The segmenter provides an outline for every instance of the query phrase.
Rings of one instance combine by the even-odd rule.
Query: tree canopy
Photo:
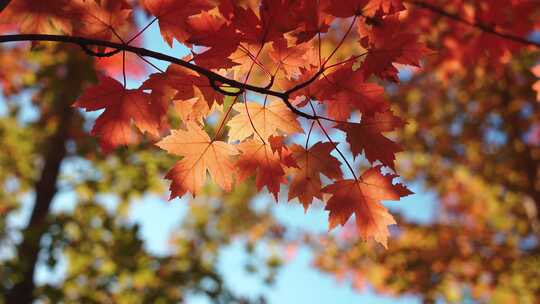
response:
[[[327,272],[352,277],[359,288],[367,280],[379,291],[395,294],[414,293],[431,302],[443,297],[453,302],[468,298],[490,301],[534,303],[540,296],[539,276],[540,140],[540,89],[539,54],[540,7],[536,1],[403,1],[399,0],[311,1],[267,0],[260,1],[168,0],[115,1],[63,0],[44,2],[17,0],[0,2],[1,80],[7,110],[0,121],[4,190],[0,193],[2,238],[12,239],[6,219],[32,191],[34,204],[28,225],[24,228],[14,256],[1,271],[7,303],[29,302],[34,298],[71,301],[166,302],[182,300],[186,292],[202,292],[217,301],[246,301],[224,287],[214,265],[218,249],[237,235],[249,236],[252,241],[271,239],[280,244],[306,243],[317,253],[316,266]],[[146,251],[134,227],[121,220],[135,196],[163,192],[160,176],[169,180],[170,199],[192,197],[193,218],[182,225],[183,234],[173,238],[175,253],[163,258]],[[278,202],[281,192],[287,191],[286,200],[300,203],[307,212],[314,202],[321,202],[329,216],[329,227],[346,226],[337,234],[287,236],[268,210],[260,212],[249,202],[265,188]],[[381,202],[411,195],[406,183],[420,180],[438,195],[438,210],[429,223],[419,223],[390,212]],[[62,251],[71,265],[62,286],[34,286],[33,278],[38,257],[44,249],[53,265]],[[181,43],[191,54],[180,59],[142,46],[141,36],[155,22],[169,47]],[[63,186],[73,191],[77,204],[71,212],[51,213],[51,204]],[[102,204],[104,192],[117,200],[116,212],[108,212]],[[24,94],[32,95],[32,106],[17,100]],[[269,257],[270,272],[281,263]],[[388,250],[366,241],[372,239]],[[31,106],[35,115],[25,113]],[[133,86],[133,78],[143,79]],[[164,69],[157,61],[168,63]]]

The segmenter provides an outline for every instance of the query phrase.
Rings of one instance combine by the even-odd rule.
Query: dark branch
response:
[[[131,52],[140,56],[149,57],[160,60],[165,61],[190,69],[207,78],[211,84],[221,83],[226,84],[241,91],[250,91],[280,98],[287,106],[291,111],[300,116],[311,120],[321,118],[300,111],[289,102],[289,94],[297,90],[296,87],[286,92],[278,92],[265,87],[261,87],[243,83],[225,77],[205,68],[184,60],[180,59],[161,53],[146,49],[125,44],[74,36],[39,34],[17,34],[15,35],[0,35],[0,43],[10,42],[45,41],[49,41],[73,44],[80,46],[86,53],[92,56],[103,57],[111,56],[118,52],[123,51]],[[90,49],[90,46],[100,46],[112,48],[114,51],[103,53],[96,52]],[[297,86],[299,90],[310,83],[301,86]]]
[[[540,43],[538,42],[532,41],[525,38],[508,33],[501,32],[497,30],[492,26],[486,24],[479,21],[471,22],[463,18],[457,14],[452,13],[448,12],[441,8],[437,6],[421,1],[410,0],[410,3],[419,7],[461,23],[474,27],[480,30],[502,38],[522,44],[527,45],[534,46],[540,48]]]
[[[0,14],[10,2],[12,0],[0,0]]]
[[[119,49],[107,52],[97,52],[93,50],[85,44],[81,44],[80,46],[83,50],[86,53],[90,56],[102,58],[105,57],[111,57],[121,52],[121,50]]]

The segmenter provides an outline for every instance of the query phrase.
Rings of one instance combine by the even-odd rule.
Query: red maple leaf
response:
[[[392,182],[396,175],[384,175],[380,173],[380,167],[375,167],[368,170],[357,180],[352,179],[340,180],[322,189],[322,191],[333,195],[328,201],[325,209],[330,212],[329,216],[330,228],[331,229],[338,225],[344,225],[354,213],[356,217],[356,226],[362,238],[366,240],[372,238],[387,248],[387,240],[389,233],[387,226],[395,224],[395,220],[385,207],[381,203],[382,200],[398,200],[403,197],[414,193],[401,184],[393,184]]]
[[[238,65],[228,58],[238,47],[240,41],[240,37],[236,32],[232,24],[227,22],[227,20],[220,16],[212,15],[203,11],[200,15],[194,16],[187,21],[189,25],[189,32],[190,36],[187,42],[206,47],[207,49],[195,55],[194,60],[200,65],[209,69],[222,68],[229,68]]]
[[[189,37],[187,30],[189,28],[187,23],[188,17],[195,15],[213,8],[212,4],[206,0],[153,0],[144,0],[143,3],[144,7],[153,15],[158,18],[161,33],[164,40],[172,47],[173,39],[176,39],[180,42],[185,42]]]
[[[335,126],[344,131],[347,135],[346,139],[351,146],[351,151],[355,157],[363,151],[364,151],[367,159],[371,162],[379,160],[385,165],[394,168],[395,153],[402,151],[401,146],[381,134],[383,132],[389,132],[399,128],[403,127],[404,123],[401,119],[393,115],[391,111],[384,112],[377,112],[372,116],[363,115],[361,123],[340,123]]]
[[[368,115],[373,113],[387,110],[389,106],[388,102],[383,96],[384,88],[374,83],[365,82],[365,75],[359,70],[354,71],[352,67],[353,63],[351,62],[341,66],[333,73],[319,80],[317,85],[321,86],[319,96],[316,97],[323,102],[328,108],[328,115],[336,120],[345,121],[350,117],[352,111],[356,110]]]
[[[366,5],[370,0],[349,0],[347,1],[330,1],[330,3],[326,9],[328,13],[334,16],[344,18],[362,15],[363,10]]]
[[[394,14],[377,19],[376,23],[369,29],[362,23],[359,27],[359,31],[362,38],[361,43],[368,49],[368,53],[363,62],[360,69],[364,73],[364,77],[367,78],[373,74],[383,79],[399,82],[398,71],[394,63],[416,66],[420,65],[420,59],[433,52],[422,43],[418,42],[417,35],[403,29],[402,24],[399,20],[399,14]]]
[[[270,145],[257,140],[248,140],[239,144],[238,149],[242,152],[236,163],[236,170],[239,183],[251,176],[256,175],[256,185],[259,192],[265,185],[274,196],[277,201],[279,190],[281,183],[285,184],[287,181],[285,177],[284,163],[283,163],[279,153],[273,151]]]
[[[147,132],[155,136],[159,136],[159,130],[161,119],[160,115],[156,112],[156,108],[152,103],[150,97],[140,89],[134,90],[129,90],[124,88],[121,83],[112,78],[100,75],[98,84],[88,88],[78,100],[73,105],[82,108],[88,111],[105,110],[97,119],[91,133],[100,137],[101,146],[104,151],[109,151],[120,145],[127,145],[137,142],[137,136],[132,127],[132,122],[142,132]]]
[[[322,184],[320,175],[323,174],[329,178],[334,179],[338,179],[342,178],[342,173],[340,167],[340,162],[330,154],[334,147],[333,143],[325,142],[320,142],[307,149],[299,145],[292,145],[291,149],[294,158],[297,164],[296,168],[291,169],[293,177],[289,187],[288,199],[290,200],[297,197],[303,205],[305,210],[308,209],[314,198],[322,199],[322,194],[321,192]]]

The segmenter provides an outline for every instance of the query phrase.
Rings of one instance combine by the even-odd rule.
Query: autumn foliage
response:
[[[15,24],[21,34],[61,34],[128,45],[145,30],[130,32],[131,13],[138,4],[158,23],[163,39],[170,45],[177,41],[189,47],[193,54],[181,60],[189,65],[173,65],[150,75],[139,88],[127,88],[125,74],[123,83],[106,75],[100,76],[98,84],[86,89],[74,105],[87,111],[104,110],[97,119],[91,133],[99,138],[103,152],[140,142],[143,134],[161,148],[181,158],[165,177],[171,181],[171,199],[189,193],[196,197],[209,177],[227,192],[236,184],[254,176],[259,191],[265,187],[278,199],[281,184],[289,184],[289,199],[299,198],[306,210],[315,198],[327,201],[326,209],[330,212],[330,227],[346,223],[354,213],[360,235],[366,239],[373,237],[386,247],[387,226],[396,222],[380,202],[386,199],[396,200],[411,193],[403,185],[394,183],[395,174],[382,174],[383,166],[394,170],[395,154],[403,149],[385,134],[402,127],[405,123],[392,112],[377,79],[398,82],[396,63],[419,66],[421,58],[432,52],[410,33],[401,18],[407,12],[401,1],[390,0],[334,1],[263,1],[259,3],[199,0],[191,1],[147,0],[136,3],[125,1],[56,1],[52,4],[21,0],[12,2],[3,13],[3,22]],[[123,57],[123,71],[132,63],[125,61],[125,49],[121,53],[109,47],[84,42],[80,44],[87,53],[102,57],[114,52]],[[373,166],[362,174],[340,150],[349,145],[354,158],[363,154]],[[216,112],[220,112],[219,123],[210,135],[205,129],[205,121]],[[171,111],[181,116],[182,123],[177,130],[172,128],[169,119]],[[327,140],[313,144],[309,138],[318,128]],[[344,143],[333,140],[331,136],[337,129],[347,135]],[[294,144],[290,138],[304,133],[305,145]],[[206,72],[193,69],[194,64]],[[226,96],[233,97],[224,103]]]
[[[320,0],[63,0],[47,1],[15,0],[0,2],[0,43],[13,42],[0,52],[0,83],[3,94],[11,96],[32,86],[48,85],[22,57],[59,43],[93,70],[83,69],[87,79],[62,88],[78,116],[96,118],[88,131],[101,148],[99,154],[84,152],[89,158],[106,157],[139,148],[177,160],[156,174],[170,181],[170,199],[193,196],[195,200],[207,197],[209,187],[216,187],[231,197],[251,186],[249,197],[266,190],[276,199],[300,203],[306,212],[314,202],[323,202],[330,228],[346,225],[341,234],[324,234],[314,242],[312,236],[302,239],[317,249],[316,266],[340,277],[350,276],[359,289],[366,278],[379,291],[393,293],[417,292],[430,301],[470,287],[474,299],[488,299],[520,293],[522,297],[501,298],[506,303],[531,301],[540,291],[536,286],[515,287],[537,275],[540,196],[540,75],[539,54],[540,6],[536,0],[360,0],[342,1]],[[391,214],[382,203],[412,194],[402,180],[422,180],[439,194],[440,209],[427,226]],[[141,39],[150,27],[157,27],[165,45],[186,47],[184,58],[159,53]],[[65,138],[83,147],[90,138],[82,128],[67,128]],[[52,107],[45,103],[40,106],[47,130],[67,122],[50,113]],[[363,241],[372,239],[386,247],[391,225],[400,223],[389,250],[376,250]],[[55,72],[58,79],[78,65]],[[0,215],[9,213],[13,207],[0,206]],[[47,57],[39,61],[44,67],[55,61]],[[468,286],[457,288],[464,281]]]
[[[73,105],[87,111],[104,110],[97,119],[91,133],[98,138],[104,152],[141,142],[142,136],[180,159],[165,177],[171,181],[171,198],[198,194],[208,177],[227,192],[236,184],[254,176],[259,191],[265,187],[278,199],[281,184],[289,184],[289,200],[298,198],[306,210],[315,198],[325,201],[331,227],[346,223],[354,213],[359,233],[365,240],[371,237],[386,246],[387,226],[396,222],[381,204],[382,200],[398,200],[412,192],[395,182],[396,172],[383,174],[383,168],[395,170],[395,154],[403,150],[387,133],[401,129],[406,123],[391,110],[379,80],[399,83],[398,65],[420,66],[420,61],[434,53],[417,38],[418,32],[430,30],[424,13],[411,19],[406,6],[399,0],[317,1],[273,1],[251,2],[196,0],[92,1],[66,0],[49,3],[21,0],[11,2],[2,14],[2,22],[22,34],[50,34],[77,37],[78,41],[64,41],[77,44],[88,54],[98,57],[115,57],[121,64],[123,83],[107,75],[100,76],[98,84],[86,89]],[[173,63],[165,70],[158,69],[138,88],[127,88],[126,75],[132,62],[126,60],[126,53],[151,65],[138,48],[128,49],[146,28],[138,29],[134,26],[132,12],[137,7],[144,9],[151,18],[150,23],[158,22],[163,40],[171,46],[175,40],[190,48],[192,54]],[[465,46],[459,40],[465,38],[456,26],[444,41],[453,52],[438,58],[447,63],[447,72],[451,73],[454,67],[451,63],[465,64],[485,49],[491,61],[502,60],[506,52],[521,47],[516,41],[503,42],[487,30]],[[484,17],[480,27],[502,14],[497,5],[486,2],[482,7],[479,3],[477,16]],[[526,35],[533,25],[524,18],[522,23],[515,23],[514,34]],[[353,160],[363,154],[372,167],[362,172],[355,168]],[[523,15],[533,7],[523,0],[511,14]],[[217,112],[220,121],[209,134],[205,124]],[[312,144],[310,137],[316,128],[326,140]],[[467,19],[470,12],[465,6],[461,22],[466,26],[479,25]],[[171,112],[183,120],[178,129],[171,128]],[[304,148],[290,139],[300,134],[305,135]],[[345,142],[333,140],[334,131],[345,132]],[[435,12],[443,9],[428,3],[414,3]],[[348,147],[353,154],[349,160],[341,150]],[[44,36],[30,40],[49,40]],[[121,46],[115,49],[107,41]]]

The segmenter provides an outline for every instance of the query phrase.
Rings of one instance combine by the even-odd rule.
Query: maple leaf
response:
[[[283,38],[283,34],[297,28],[297,17],[299,10],[300,1],[272,0],[263,0],[258,7],[258,15],[254,8],[255,5],[244,7],[244,5],[239,5],[238,1],[226,0],[228,1],[220,1],[219,10],[223,17],[231,21],[237,33],[240,34],[240,41],[255,45],[262,45],[266,42],[274,41]]]
[[[237,5],[236,2],[230,1],[231,5],[226,9],[227,13],[225,14],[232,15],[231,20],[233,25],[235,29],[240,35],[241,41],[257,45],[265,41],[263,26],[260,19],[254,11],[249,7],[242,7]],[[222,9],[222,15],[225,11]],[[223,6],[219,7],[223,8]]]
[[[264,59],[260,58],[267,54],[263,49],[268,44],[262,45],[251,44],[245,43],[241,43],[237,49],[228,57],[237,64],[233,69],[235,79],[241,82],[246,81],[245,77],[246,77],[249,72],[250,75],[254,74],[263,73],[268,74],[269,67],[268,67],[263,63]]]
[[[338,225],[344,225],[354,213],[356,217],[356,225],[361,237],[366,240],[372,238],[381,244],[386,248],[389,234],[388,226],[396,223],[393,217],[381,203],[382,200],[398,200],[403,197],[414,193],[401,184],[393,184],[392,182],[396,175],[383,175],[380,171],[380,166],[368,169],[358,180],[349,179],[345,180],[340,180],[322,189],[323,192],[332,194],[326,205],[325,210],[330,212],[329,216],[330,228],[331,229]]]
[[[540,80],[538,80],[533,84],[532,88],[537,92],[537,101],[540,101]],[[531,71],[536,77],[540,78],[540,64],[532,68]]]
[[[210,48],[203,52],[194,55],[194,60],[200,65],[209,69],[222,68],[230,68],[238,64],[227,58],[237,49],[240,42],[240,37],[235,31],[234,27],[223,18],[219,16],[212,15],[204,11],[200,14],[189,18],[188,22],[190,36],[187,42]]]
[[[10,3],[2,14],[0,23],[5,24],[11,24],[16,25],[21,33],[42,34],[52,34],[62,32],[68,34],[72,33],[71,15],[72,11],[68,0],[46,1],[24,0],[17,0]]]
[[[170,65],[167,69],[162,78],[160,84],[164,86],[169,86],[177,91],[177,92],[174,98],[183,100],[188,99],[193,97],[194,93],[194,87],[196,80],[198,74],[175,65]],[[158,73],[157,75],[162,75]]]
[[[269,135],[268,141],[270,144],[272,151],[277,153],[282,154],[284,148],[285,149],[286,148],[285,141],[285,137],[283,136],[277,136],[271,135],[270,137]]]
[[[322,0],[318,1],[303,1],[300,11],[305,12],[298,17],[302,18],[299,20],[300,24],[299,29],[293,33],[293,36],[297,38],[297,44],[309,41],[316,35],[319,33],[326,33],[330,27],[330,23],[332,22],[334,17],[325,13],[326,7],[330,1],[328,0]]]
[[[273,152],[278,154],[283,164],[288,167],[293,167],[298,168],[298,164],[294,158],[291,151],[285,143],[285,136],[276,136],[272,135],[268,137],[268,141]]]
[[[302,67],[306,69],[317,64],[318,59],[314,48],[313,48],[307,44],[301,44],[288,47],[286,39],[281,39],[273,42],[272,49],[269,53],[270,56],[276,65],[278,69],[283,71],[286,77],[290,79],[300,77]],[[273,74],[277,76],[277,73]]]
[[[238,149],[242,152],[235,164],[238,179],[239,183],[251,176],[256,175],[256,185],[259,192],[265,185],[274,196],[277,202],[280,185],[280,183],[286,183],[284,164],[279,154],[273,151],[270,145],[257,140],[248,140],[238,144]]]
[[[185,42],[189,37],[189,32],[187,32],[187,28],[189,28],[187,21],[190,16],[196,15],[204,11],[210,10],[213,6],[209,1],[203,0],[197,0],[193,1],[185,0],[144,0],[143,3],[144,7],[153,15],[158,18],[161,34],[164,40],[172,47],[173,39],[177,39],[180,42]]]
[[[364,15],[372,16],[379,12],[386,14],[398,12],[404,10],[405,8],[401,0],[370,0],[364,9]]]
[[[383,132],[388,132],[404,126],[404,122],[399,118],[393,115],[391,111],[377,112],[372,116],[366,115],[362,117],[361,123],[340,123],[335,126],[344,131],[347,135],[346,139],[351,146],[351,151],[355,157],[364,150],[367,159],[371,162],[379,160],[385,165],[394,169],[395,153],[402,151],[401,146],[381,134]]]
[[[239,41],[238,36],[232,26],[223,17],[214,15],[204,11],[201,14],[190,17],[187,21],[190,36],[187,42],[203,46],[211,47],[225,44],[237,44]]]
[[[279,0],[262,0],[259,9],[259,13],[263,27],[265,41],[275,41],[283,38],[283,35],[293,30],[298,26],[299,18],[298,16],[304,14],[301,10],[301,1]]]
[[[73,105],[82,108],[88,111],[105,110],[97,119],[91,133],[100,137],[101,141],[101,145],[104,151],[109,151],[120,145],[127,145],[136,142],[137,138],[131,127],[132,121],[141,132],[147,132],[155,136],[159,136],[159,129],[161,118],[152,104],[149,95],[140,90],[129,90],[124,88],[121,83],[110,77],[100,75],[98,84],[88,88],[78,100]]]
[[[152,100],[152,104],[156,106],[156,110],[161,116],[165,116],[167,112],[169,105],[170,101],[174,99],[175,95],[177,94],[177,90],[172,87],[168,75],[165,73],[156,73],[150,75],[148,79],[144,81],[140,88],[142,90],[151,90],[150,97]]]
[[[353,63],[351,62],[342,66],[337,70],[331,74],[317,81],[317,85],[322,87],[319,90],[320,94],[316,97],[323,102],[328,108],[328,115],[336,120],[345,121],[349,118],[353,110],[357,110],[364,114],[370,114],[388,109],[389,105],[383,95],[385,89],[376,84],[365,82],[365,75],[359,70],[352,70]]]
[[[329,89],[329,85],[328,81],[319,80],[314,82],[311,84],[291,93],[290,100],[296,101],[296,107],[302,107],[308,104],[310,100],[321,100],[316,96],[322,96],[324,90]],[[285,78],[279,79],[275,82],[280,85],[279,86],[284,88],[289,89],[300,83],[308,81],[318,72],[318,69],[313,69],[309,70],[301,68],[300,70],[301,72],[300,76],[296,79],[290,80]]]
[[[186,130],[172,130],[171,134],[160,141],[156,145],[170,153],[184,157],[166,174],[166,178],[172,181],[170,188],[171,194],[170,198],[181,197],[189,191],[194,197],[199,193],[207,178],[207,170],[212,177],[213,181],[217,183],[223,190],[230,191],[232,187],[234,167],[230,158],[238,154],[237,149],[233,146],[221,141],[211,140],[207,133],[198,125],[195,122],[189,121],[186,124]]]
[[[77,21],[76,34],[80,36],[103,40],[109,40],[113,37],[117,39],[115,32],[118,32],[121,27],[127,24],[133,8],[124,0],[119,1],[117,0],[92,1],[76,0],[77,8],[80,12],[80,16]]]
[[[322,199],[321,189],[322,187],[320,174],[323,174],[329,178],[336,179],[342,179],[342,173],[340,167],[340,162],[330,154],[334,147],[333,143],[325,142],[320,142],[307,149],[299,145],[292,145],[291,149],[293,157],[297,163],[297,168],[291,169],[293,178],[289,186],[288,201],[297,197],[304,207],[306,212],[314,198]]]
[[[194,86],[198,88],[202,94],[201,98],[204,98],[210,108],[212,107],[215,102],[221,105],[224,97],[221,93],[213,89],[206,77],[181,67],[174,65],[170,65],[166,72],[170,81],[170,85],[178,91],[178,92],[174,99],[188,99],[193,97],[195,93],[193,88]]]
[[[362,15],[363,9],[370,0],[350,0],[346,1],[330,1],[330,3],[325,10],[330,14],[337,17],[345,18],[353,16],[357,16]]]
[[[170,65],[167,69],[165,73],[157,73],[151,74],[149,78],[143,83],[142,88],[148,90],[152,90],[152,93],[156,92],[156,98],[165,98],[167,101],[162,101],[164,104],[173,99],[187,100],[193,98],[196,94],[195,87],[198,88],[202,95],[197,97],[203,98],[211,108],[215,101],[216,102],[221,105],[223,101],[223,95],[216,91],[210,86],[207,78],[199,76],[197,73],[176,65]],[[172,96],[168,96],[172,93],[171,89],[177,92]]]
[[[237,140],[241,141],[252,135],[257,134],[261,136],[263,140],[267,140],[270,135],[278,134],[278,130],[286,134],[290,134],[303,131],[294,114],[281,101],[275,100],[266,105],[262,105],[254,102],[238,103],[233,106],[234,110],[240,113],[234,117],[226,124],[230,127],[229,134],[229,141],[232,142]]]
[[[174,100],[174,108],[175,110],[183,121],[191,121],[196,122],[202,125],[205,117],[207,117],[210,110],[207,103],[202,99],[198,97],[196,97],[186,100]]]
[[[361,23],[358,29],[362,38],[361,42],[369,51],[360,68],[367,78],[373,74],[383,79],[399,82],[398,70],[392,63],[398,63],[407,65],[418,66],[421,58],[433,52],[422,43],[418,42],[416,34],[411,33],[403,29],[402,24],[399,20],[399,14],[387,15],[378,20],[377,24],[370,29],[368,29]]]

